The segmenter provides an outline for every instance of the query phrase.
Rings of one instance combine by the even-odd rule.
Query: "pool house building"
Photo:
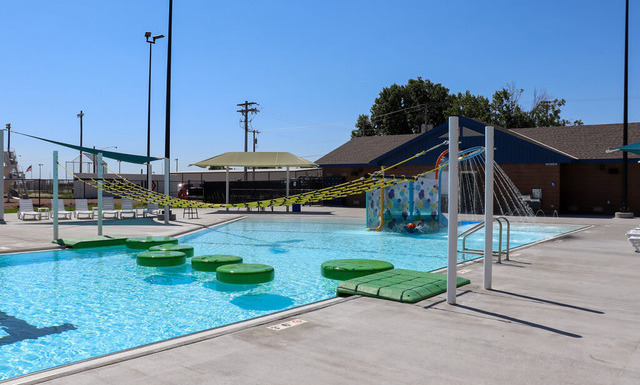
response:
[[[534,212],[540,210],[546,215],[560,214],[577,215],[613,215],[622,206],[622,151],[607,153],[607,149],[622,146],[622,124],[602,124],[559,127],[547,127],[512,129],[495,128],[495,160],[523,195],[530,198]],[[336,183],[358,179],[385,166],[389,166],[442,143],[448,138],[448,122],[420,134],[356,137],[316,161],[320,165],[325,182]],[[484,144],[484,130],[485,124],[465,117],[460,117],[459,145],[461,150]],[[447,148],[443,145],[394,169],[392,175],[415,175],[433,168],[439,155]],[[628,168],[628,206],[632,211],[640,209],[640,190],[633,188],[633,181],[640,180],[640,156],[629,153]],[[629,143],[640,141],[640,123],[629,123]],[[344,203],[349,206],[365,207],[365,198],[362,194],[345,198]]]

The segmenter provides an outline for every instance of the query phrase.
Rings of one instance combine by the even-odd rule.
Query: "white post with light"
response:
[[[483,284],[485,289],[492,289],[492,264],[493,242],[493,205],[494,183],[494,171],[493,167],[494,157],[494,127],[486,125],[485,130],[485,214],[484,218],[485,226],[484,255],[483,265],[484,269],[484,274]]]
[[[53,151],[53,197],[52,206],[53,228],[53,241],[59,239],[59,223],[58,219],[59,215],[58,210],[58,198],[59,194],[58,187],[58,151]]]
[[[164,178],[164,193],[168,198],[170,195],[170,158],[164,158],[164,169],[165,173]],[[170,209],[169,205],[164,205],[164,223],[169,225]]]
[[[449,165],[448,182],[449,186],[448,201],[448,252],[447,275],[447,302],[452,305],[456,303],[457,273],[457,249],[458,227],[458,187],[459,183],[458,176],[458,146],[459,124],[458,117],[449,117]]]
[[[103,236],[103,217],[102,213],[103,205],[103,179],[102,154],[100,151],[97,155],[97,160],[98,194],[98,236]]]

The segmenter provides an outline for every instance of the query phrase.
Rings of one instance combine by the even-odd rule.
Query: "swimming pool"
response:
[[[371,258],[389,261],[399,268],[429,271],[446,265],[446,233],[415,236],[365,231],[361,220],[337,220],[326,218],[282,218],[252,217],[183,237],[179,241],[194,246],[195,254],[233,254],[243,256],[245,263],[265,263],[275,267],[275,281],[261,285],[226,285],[215,281],[215,273],[192,271],[189,264],[180,267],[166,268],[141,267],[136,264],[135,254],[122,247],[51,251],[0,256],[0,380],[232,323],[334,297],[337,282],[320,276],[320,264],[327,260],[341,258]],[[513,227],[512,246],[532,242],[577,228],[552,226],[526,231]],[[475,234],[470,242],[482,241],[482,234]]]

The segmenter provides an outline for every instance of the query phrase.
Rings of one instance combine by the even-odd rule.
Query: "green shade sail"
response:
[[[108,151],[92,148],[83,147],[67,143],[52,140],[22,133],[12,131],[12,133],[18,134],[47,142],[81,151],[88,153],[95,154],[102,153],[103,157],[120,161],[129,162],[127,163],[143,164],[152,161],[160,160],[163,158],[152,157]]]
[[[215,166],[220,167],[253,167],[264,168],[287,167],[309,168],[316,167],[316,164],[288,152],[228,152],[189,165],[204,168]]]

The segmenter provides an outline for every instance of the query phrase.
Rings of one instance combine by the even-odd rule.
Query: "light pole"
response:
[[[84,114],[82,109],[78,115],[77,113],[77,117],[80,118],[80,147],[84,146],[83,145],[83,118]],[[82,173],[83,152],[81,149],[80,151],[80,166],[79,173]]]
[[[156,35],[150,40],[151,36],[151,32],[145,32],[146,43],[149,43],[149,55],[148,88],[148,114],[147,137],[147,157],[150,157],[150,150],[151,122],[150,124],[151,116],[151,88],[152,51],[152,47],[155,43],[157,39],[164,38],[164,35]],[[149,161],[147,164],[147,171],[148,189],[151,190],[151,165]]]
[[[168,24],[167,59],[167,70],[166,93],[165,124],[165,157],[164,161],[166,170],[168,171],[170,164],[170,114],[171,110],[170,106],[171,98],[171,64],[172,42],[172,18],[173,0],[169,0]],[[169,173],[165,171],[164,178],[164,185],[165,195],[170,195],[170,185],[169,187],[170,180]],[[169,224],[170,211],[168,203],[164,207],[164,223]]]
[[[178,158],[173,159],[175,160],[176,164],[176,170],[175,170],[177,174],[178,170]]]

